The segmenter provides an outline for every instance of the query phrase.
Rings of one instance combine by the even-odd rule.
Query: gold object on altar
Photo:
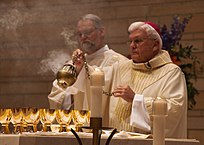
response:
[[[68,128],[68,127],[70,124],[72,120],[73,116],[73,111],[71,110],[63,110],[59,109],[58,111],[57,109],[56,115],[56,119],[59,125],[60,125],[60,129],[59,132],[64,132],[69,131]]]
[[[11,109],[0,109],[0,118],[1,128],[0,133],[6,134],[10,133],[8,126],[9,123],[11,118]]]
[[[71,130],[69,129],[73,129],[77,132],[81,132],[83,126],[89,126],[90,122],[90,111],[88,110],[75,110],[53,109],[45,109],[33,108],[27,107],[29,108],[18,108],[0,109],[0,133],[5,134],[13,133],[16,134],[20,134],[24,132],[35,132],[40,131],[47,132],[51,131],[60,132],[67,132]]]
[[[11,111],[12,112],[11,121],[14,126],[14,133],[18,134],[23,132],[24,130],[25,125],[23,121],[23,115],[22,108],[12,108]]]
[[[23,120],[26,125],[26,131],[29,132],[36,132],[37,130],[36,131],[38,120],[39,122],[40,115],[40,113],[39,109],[35,108],[22,108],[23,118]]]
[[[88,110],[73,110],[73,121],[77,132],[83,131],[82,130],[82,126],[89,126],[90,124],[90,111]]]
[[[43,131],[46,132],[51,131],[51,125],[56,118],[56,114],[57,110],[53,109],[40,109],[40,120],[43,125]]]

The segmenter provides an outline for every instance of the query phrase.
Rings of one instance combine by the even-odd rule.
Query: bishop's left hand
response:
[[[112,93],[115,97],[120,97],[124,99],[124,100],[128,102],[132,102],[135,95],[134,91],[129,87],[131,86],[125,85],[120,85],[116,87]]]

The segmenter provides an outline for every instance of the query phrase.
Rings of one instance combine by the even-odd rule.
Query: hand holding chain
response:
[[[72,55],[73,64],[70,64],[68,63],[63,66],[61,70],[58,71],[57,76],[58,85],[62,88],[65,89],[70,86],[74,84],[76,82],[77,76],[76,66],[74,64],[76,60],[81,58],[82,57],[83,62],[84,60],[84,65],[87,76],[90,81],[90,74],[87,61],[86,60],[86,54],[87,56],[86,52],[85,54],[81,51],[79,51],[77,55]],[[112,93],[108,93],[110,92],[103,91],[103,94],[108,96],[112,96],[114,94]]]
[[[86,54],[83,54],[83,52],[79,50],[76,50],[78,54],[76,55],[72,55],[72,57],[73,63],[71,64],[72,63],[67,63],[58,71],[56,76],[57,78],[57,82],[60,87],[64,89],[65,89],[70,86],[74,84],[76,82],[77,76],[77,70],[75,64],[74,64],[77,60],[78,59],[82,58],[83,59],[86,72],[87,75],[90,80],[90,76],[87,63],[86,58]]]

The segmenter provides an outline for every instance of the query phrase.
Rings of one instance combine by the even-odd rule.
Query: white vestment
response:
[[[74,101],[74,109],[83,110],[90,110],[90,82],[86,74],[86,70],[83,68],[81,72],[79,74],[77,78],[77,81],[71,86],[66,89],[61,88],[57,83],[57,80],[54,81],[51,93],[48,96],[50,107],[50,108],[59,109],[69,109],[71,106],[71,95],[73,95]],[[121,61],[127,60],[128,59],[124,56],[110,49],[109,49],[107,45],[105,45],[105,46],[94,53],[86,56],[86,60],[88,64],[89,65],[93,67],[97,67],[101,68],[111,66],[116,62]],[[103,115],[108,114],[106,111],[106,101],[108,100],[108,96],[104,95],[103,96]],[[105,71],[106,77],[111,76],[111,72],[107,70]]]
[[[172,63],[168,53],[163,50],[161,52],[147,63],[134,63],[130,60],[118,64],[114,66],[112,89],[119,85],[129,85],[135,93],[135,95],[132,103],[127,102],[121,98],[117,98],[112,96],[110,102],[110,126],[115,127],[120,130],[133,131],[150,133],[152,128],[152,101],[157,97],[165,98],[167,102],[168,110],[166,121],[166,137],[181,138],[187,138],[187,92],[185,78],[184,74],[178,66]]]

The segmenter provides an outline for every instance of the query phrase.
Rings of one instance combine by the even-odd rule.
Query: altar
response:
[[[20,134],[16,135],[12,134],[6,134],[0,135],[0,145],[79,145],[76,138],[72,135],[68,133],[60,134],[54,134],[44,133],[42,134]],[[133,138],[113,137],[112,141],[111,139],[110,145],[152,145],[152,139],[150,138]],[[194,139],[174,139],[166,138],[165,141],[165,145],[200,145],[199,141]],[[92,137],[89,136],[85,136],[83,137],[80,135],[81,140],[83,145],[91,145],[92,143]],[[105,145],[107,138],[102,136],[101,143],[101,145]]]

